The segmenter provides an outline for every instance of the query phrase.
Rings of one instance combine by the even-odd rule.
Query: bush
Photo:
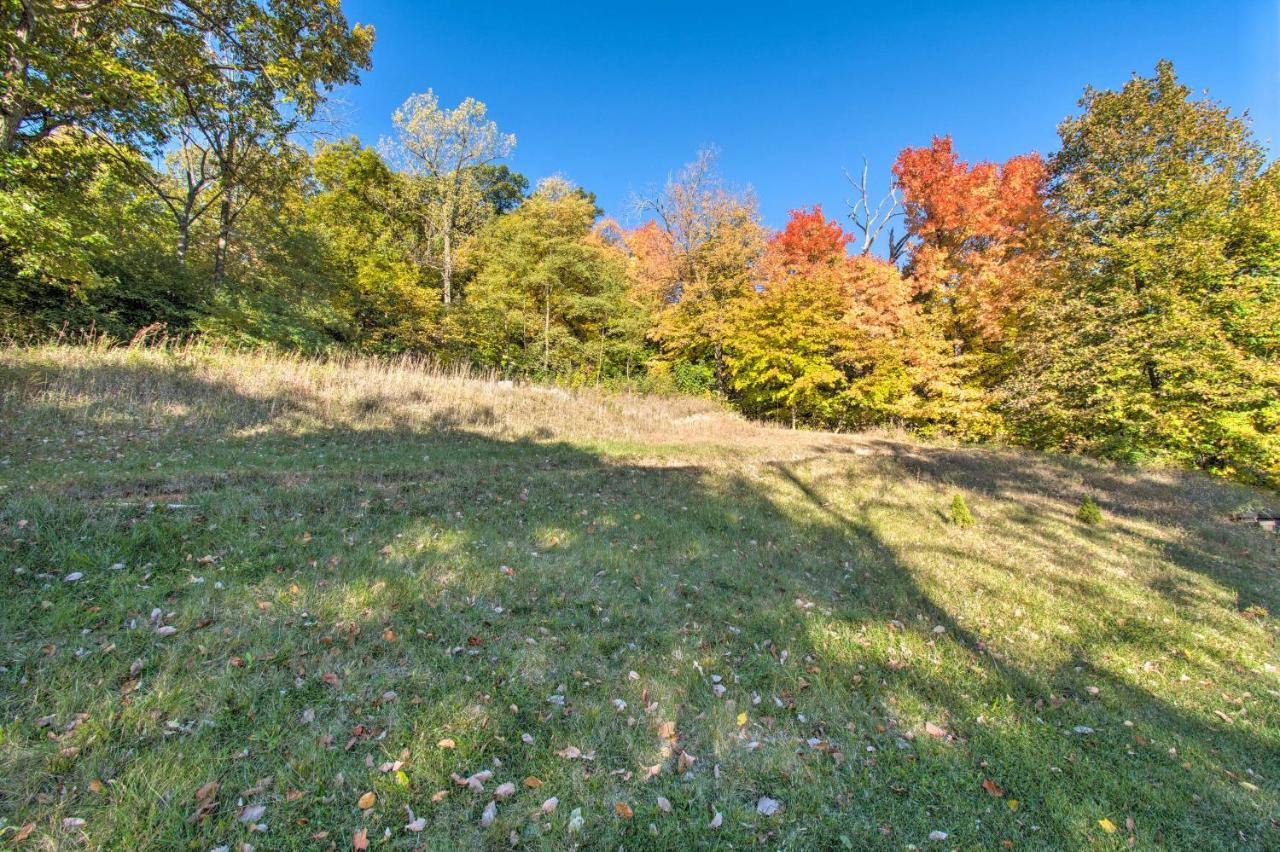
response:
[[[961,494],[957,493],[953,497],[950,510],[950,519],[953,524],[962,528],[967,528],[975,525],[975,519]]]
[[[1083,523],[1089,525],[1098,525],[1102,520],[1102,513],[1098,504],[1090,497],[1086,496],[1082,501],[1076,514],[1077,519]]]
[[[715,377],[713,369],[709,365],[695,363],[684,360],[679,360],[674,363],[671,370],[672,378],[677,389],[683,393],[693,395],[706,395],[711,393],[715,386]]]

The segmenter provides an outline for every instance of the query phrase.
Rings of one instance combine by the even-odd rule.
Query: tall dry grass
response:
[[[208,343],[159,341],[144,345],[119,346],[98,339],[75,344],[58,343],[0,348],[0,411],[11,428],[114,428],[132,431],[213,429],[242,434],[279,430],[294,432],[330,428],[369,429],[457,429],[503,439],[603,441],[648,445],[677,444],[738,450],[804,443],[803,433],[752,423],[712,400],[679,396],[656,396],[598,388],[568,389],[549,385],[515,384],[479,370],[444,366],[429,359],[410,356],[387,358],[345,355],[322,358],[282,352],[231,349]]]

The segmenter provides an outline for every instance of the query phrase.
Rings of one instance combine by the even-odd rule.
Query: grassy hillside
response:
[[[372,848],[697,848],[713,845],[778,848],[1275,848],[1280,845],[1280,538],[1227,520],[1236,509],[1280,507],[1277,497],[1182,473],[1139,471],[1008,451],[921,444],[893,434],[829,435],[756,427],[703,402],[518,387],[377,362],[332,364],[228,353],[61,348],[0,350],[0,808],[4,839],[25,834],[28,848],[201,849],[249,842],[259,849],[349,848],[360,831]],[[965,529],[949,519],[959,494],[977,521]],[[1103,510],[1096,526],[1076,518],[1086,496]]]

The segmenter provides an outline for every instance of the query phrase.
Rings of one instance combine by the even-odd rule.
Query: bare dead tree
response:
[[[898,238],[893,228],[889,227],[894,219],[903,215],[896,184],[892,184],[887,192],[872,209],[870,202],[871,195],[868,186],[868,163],[865,157],[860,179],[856,179],[846,169],[844,175],[858,196],[847,201],[850,219],[861,236],[859,253],[864,256],[869,254],[885,228],[889,226],[888,241],[888,258],[891,263],[897,263],[905,247],[908,237],[907,233]]]

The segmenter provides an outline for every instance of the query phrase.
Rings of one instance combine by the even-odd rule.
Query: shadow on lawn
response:
[[[919,580],[869,518],[874,502],[847,513],[796,465],[774,464],[761,475],[621,464],[570,445],[496,440],[474,432],[474,414],[284,434],[270,430],[280,420],[316,413],[306,402],[251,399],[188,374],[157,379],[155,385],[226,405],[229,416],[179,428],[170,438],[200,443],[213,458],[153,474],[115,476],[105,467],[82,481],[37,492],[60,512],[41,519],[31,541],[0,547],[1,560],[50,559],[74,536],[111,539],[124,524],[141,544],[135,561],[156,563],[156,593],[187,620],[212,616],[216,630],[163,650],[155,665],[177,686],[198,642],[222,642],[220,653],[252,660],[247,669],[214,665],[191,690],[217,724],[180,743],[136,720],[129,747],[202,776],[215,764],[229,788],[247,787],[265,773],[286,775],[276,786],[324,785],[335,761],[353,776],[373,742],[340,751],[353,725],[390,732],[382,753],[408,749],[425,778],[398,794],[429,818],[428,832],[475,844],[506,835],[475,828],[481,800],[429,809],[422,803],[450,772],[500,759],[511,778],[534,774],[596,812],[589,846],[657,845],[635,824],[600,814],[639,785],[607,774],[663,760],[653,728],[661,717],[676,721],[679,747],[701,758],[695,784],[680,783],[669,766],[650,786],[678,803],[676,837],[694,843],[718,837],[810,848],[919,842],[929,826],[944,826],[962,844],[1070,845],[1095,836],[1097,819],[1135,816],[1141,842],[1225,847],[1277,843],[1275,820],[1222,771],[1250,765],[1267,778],[1280,770],[1269,743],[1238,727],[1212,725],[1084,658],[1040,669],[996,657]],[[102,669],[30,651],[53,632],[121,624],[137,612],[92,582],[54,595],[101,594],[100,611],[51,626],[31,605],[47,592],[21,581],[1,607],[8,634],[2,646],[36,691],[0,687],[6,717],[41,715],[31,694],[84,685]],[[874,464],[1021,501],[1050,497],[1052,511],[1068,512],[1081,486],[1068,490],[1043,467],[1021,472],[922,449],[905,459],[897,450]],[[13,773],[0,784],[0,804],[23,820],[43,815],[35,796],[68,790],[91,806],[87,779],[128,774],[127,760],[88,747],[79,761],[54,761],[57,745],[30,731],[20,753],[51,761],[50,775]],[[185,821],[187,804],[141,800],[113,829],[127,839],[149,824],[156,845],[214,839]],[[186,584],[189,566],[145,530],[161,522],[190,551],[209,550],[244,592],[212,601],[206,587]],[[188,516],[97,506],[83,497],[178,493],[178,487],[198,509]],[[725,676],[733,700],[776,756],[747,754],[726,704],[692,663]],[[1194,534],[1164,558],[1223,582],[1238,581]],[[350,808],[320,796],[275,807],[312,826],[353,823]],[[337,737],[318,750],[295,743],[294,719],[317,704],[327,708],[316,730]],[[953,739],[901,741],[919,713],[946,722]],[[590,766],[548,757],[550,749],[591,743],[598,754]],[[787,809],[773,821],[753,815],[755,799],[766,794],[783,798]],[[251,732],[251,760],[232,760],[246,744],[231,720],[246,714],[264,729]],[[123,699],[109,688],[97,696],[105,718],[147,698]],[[812,735],[843,746],[841,765],[802,745]],[[1127,487],[1157,503],[1160,490],[1090,476],[1088,489]],[[277,841],[304,848],[310,832],[281,819]],[[441,729],[468,733],[455,755],[433,748]],[[711,806],[732,815],[721,836],[704,830]],[[49,409],[36,420],[72,429],[77,413]],[[101,388],[137,386],[138,374],[102,376]],[[641,723],[629,727],[611,703],[621,693]],[[835,650],[822,631],[872,639]],[[147,649],[123,637],[115,668]],[[317,677],[326,669],[341,676],[343,703]],[[1188,770],[1166,752],[1171,741],[1197,759]],[[1118,627],[1105,641],[1116,648],[1138,639]],[[501,827],[527,832],[532,823],[514,812]],[[1276,592],[1259,581],[1248,594],[1272,602]],[[979,784],[991,777],[1006,790],[994,800]],[[641,714],[646,696],[663,704],[655,719]],[[1084,682],[1102,687],[1101,703],[1079,693]],[[566,710],[546,703],[566,683]],[[524,731],[537,732],[538,753],[519,742]],[[707,780],[712,762],[727,767],[723,779]],[[530,844],[563,842],[553,835],[524,837]],[[923,656],[936,654],[947,666],[941,675]],[[378,639],[387,629],[404,638],[393,645]],[[1085,584],[1061,593],[1099,594]]]

